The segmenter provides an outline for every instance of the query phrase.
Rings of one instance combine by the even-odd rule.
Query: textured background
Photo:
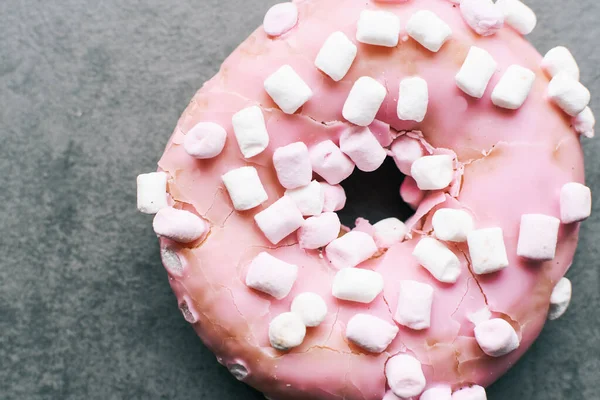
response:
[[[158,247],[151,226],[151,217],[135,211],[135,175],[152,170],[179,116],[197,88],[216,71],[222,61],[260,22],[272,0],[1,0],[0,5],[0,222],[0,399],[261,399],[260,395],[234,380],[203,345],[180,315],[159,259]],[[594,216],[583,225],[581,242],[570,277],[575,287],[571,309],[561,320],[548,324],[539,340],[511,372],[489,390],[489,400],[599,399],[600,395],[600,295],[599,267],[600,211],[596,206]],[[595,45],[599,34],[600,3],[595,0],[528,0],[539,16],[540,24],[531,37],[542,53],[557,44],[568,45],[580,62],[584,84],[590,88],[598,105],[600,52]],[[600,194],[600,141],[586,140],[588,184]],[[364,210],[377,203],[372,199],[359,204],[358,195],[350,192],[350,202],[367,216],[377,217]]]

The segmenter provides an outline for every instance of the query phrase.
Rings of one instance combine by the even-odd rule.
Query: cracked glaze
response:
[[[570,265],[577,243],[578,224],[562,226],[555,260],[531,264],[516,256],[519,221],[523,213],[542,213],[559,217],[559,191],[564,183],[584,181],[582,153],[577,134],[569,127],[569,119],[544,97],[548,81],[539,67],[541,55],[516,32],[506,27],[492,37],[479,37],[464,24],[457,7],[445,0],[421,0],[398,4],[370,3],[364,0],[298,0],[299,25],[278,39],[269,38],[260,27],[224,63],[218,75],[205,84],[185,110],[158,166],[170,175],[168,190],[177,207],[194,211],[210,222],[212,231],[204,241],[184,247],[162,240],[161,245],[176,248],[184,270],[170,276],[170,283],[181,303],[185,297],[196,314],[195,330],[224,366],[244,365],[249,374],[243,379],[273,399],[320,399],[381,400],[386,392],[384,369],[386,361],[397,352],[409,352],[421,361],[428,385],[445,382],[457,388],[463,383],[491,384],[516,362],[538,335],[545,321],[551,290]],[[358,266],[380,271],[386,279],[384,292],[368,305],[338,301],[331,296],[331,284],[335,272],[318,252],[299,249],[293,234],[274,248],[254,224],[253,216],[283,195],[284,189],[278,184],[271,158],[275,148],[300,140],[310,146],[328,138],[336,142],[346,126],[340,112],[354,80],[366,74],[384,83],[389,93],[378,115],[374,132],[386,147],[397,131],[419,130],[436,150],[453,149],[464,172],[460,193],[455,184],[449,193],[432,192],[411,220],[412,239],[396,245],[383,254]],[[463,273],[455,285],[440,284],[410,255],[420,236],[431,231],[431,216],[438,207],[462,207],[473,213],[477,228],[502,226],[510,265],[504,271],[488,276],[474,276],[470,271],[467,244],[449,245],[461,260]],[[453,28],[453,36],[437,54],[426,50],[409,38],[393,49],[358,44],[358,56],[346,78],[336,84],[312,66],[322,42],[337,29],[354,39],[359,12],[366,8],[383,8],[398,14],[404,26],[414,10],[431,9]],[[346,341],[344,334],[346,322],[358,312],[368,312],[392,323],[398,296],[397,280],[415,279],[435,287],[431,329],[416,332],[404,327],[384,354],[370,355]],[[268,321],[289,309],[294,296],[305,291],[317,292],[326,300],[330,312],[322,325],[309,329],[304,343],[285,355],[269,347]],[[299,266],[299,277],[290,295],[279,301],[248,289],[243,282],[249,260],[265,250],[274,256]],[[480,310],[487,304],[495,316],[508,320],[522,337],[520,349],[496,360],[485,355],[477,346],[467,314]],[[315,95],[296,115],[284,115],[263,91],[263,80],[283,64],[290,64],[311,87]],[[481,101],[469,98],[456,87],[454,77],[472,44],[490,51],[500,66]],[[263,205],[247,212],[235,212],[220,177],[224,172],[246,165],[255,165],[270,199]],[[237,146],[231,124],[232,114],[254,103],[263,108],[271,145],[260,155],[245,161]],[[527,102],[516,112],[493,107],[489,94],[508,66],[517,63],[536,72],[536,81]],[[399,80],[416,73],[428,81],[430,90],[429,110],[423,123],[399,121],[395,113]],[[184,134],[200,121],[219,123],[229,133],[223,154],[212,160],[195,160],[182,147]]]

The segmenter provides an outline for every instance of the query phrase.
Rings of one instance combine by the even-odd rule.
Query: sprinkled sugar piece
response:
[[[313,181],[306,186],[295,189],[286,190],[284,195],[291,198],[299,209],[303,216],[312,216],[322,214],[324,203],[324,192],[321,185],[318,181]]]
[[[291,312],[287,312],[279,315],[270,322],[269,329],[269,339],[272,347],[281,351],[287,351],[302,344],[306,334],[306,328],[300,316]]]
[[[167,186],[167,176],[165,172],[154,172],[150,173],[137,175],[137,209],[141,212],[147,214],[155,214],[163,208],[168,207],[167,200],[167,194],[166,190]]]
[[[548,86],[548,97],[560,107],[567,114],[575,117],[587,107],[590,101],[591,97],[589,90],[579,82],[573,78],[568,72],[559,72],[550,82]]]
[[[404,280],[399,282],[399,292],[398,305],[393,319],[400,324],[414,330],[422,330],[430,327],[431,310],[433,301],[433,297],[434,291],[433,287],[427,284],[410,280]]]
[[[233,129],[241,152],[245,158],[250,158],[263,152],[269,144],[269,136],[267,131],[263,114],[261,110],[258,106],[251,106],[240,111],[233,115],[232,120]]]
[[[367,172],[372,172],[379,168],[383,163],[387,157],[387,153],[373,134],[368,127],[362,127],[360,128],[348,129],[343,132],[340,138],[340,148],[342,152],[349,156],[359,170]]]
[[[153,220],[153,229],[158,236],[164,237],[180,243],[190,243],[199,239],[209,231],[209,226],[202,218],[188,211],[177,209],[170,207],[166,207],[158,211]]]
[[[517,251],[517,255],[530,259],[542,261],[554,259],[558,236],[558,232],[560,225],[560,220],[554,217],[540,214],[524,214],[521,219],[520,230]]]
[[[394,339],[397,335],[399,330],[397,326],[391,324],[377,317],[366,314],[357,314],[349,320],[346,329],[346,335],[347,339],[360,347],[372,353],[382,353]]]
[[[476,340],[483,352],[492,357],[500,357],[509,353],[515,350],[519,347],[520,341],[516,332],[512,326],[503,319],[495,318],[480,323],[476,325],[474,332]]]
[[[351,175],[355,167],[353,162],[330,140],[325,140],[312,147],[309,152],[313,171],[319,175],[331,185],[336,185]]]
[[[550,299],[550,306],[548,316],[548,320],[555,320],[561,317],[566,311],[570,303],[572,294],[572,286],[571,282],[568,278],[562,277],[559,281],[555,286],[552,292]]]
[[[375,242],[379,248],[388,248],[403,241],[408,231],[407,227],[403,222],[396,218],[388,218],[378,222],[373,225],[373,235]]]
[[[452,156],[447,155],[434,155],[432,156],[425,156],[420,158],[413,163],[411,167],[411,175],[414,179],[421,190],[438,190],[446,188],[451,183],[454,176],[454,168]]]
[[[332,291],[332,295],[338,299],[368,304],[372,302],[383,289],[384,283],[382,275],[376,272],[370,270],[355,268],[346,268],[337,272],[333,282]]]
[[[421,396],[418,400],[452,400],[452,394],[450,386],[437,386],[439,387],[434,387],[426,390]]]
[[[406,30],[408,35],[430,51],[435,52],[439,51],[443,44],[449,39],[452,34],[451,28],[441,19],[434,13],[428,10],[420,10],[413,14],[407,23]]]
[[[296,4],[288,2],[277,4],[270,8],[265,15],[263,23],[264,30],[269,36],[276,37],[280,36],[292,29],[297,24],[298,18],[298,10]]]
[[[438,281],[446,283],[455,283],[461,273],[460,262],[457,256],[443,244],[435,239],[427,237],[423,237],[415,247],[412,254],[422,266],[430,272]]]
[[[561,188],[560,201],[561,219],[563,223],[568,224],[585,220],[591,215],[592,202],[590,189],[584,185],[576,182],[571,182],[566,184]]]
[[[293,200],[288,196],[284,196],[278,200],[266,209],[255,215],[254,219],[260,229],[272,244],[276,244],[295,231],[302,226],[304,220],[300,211]]]
[[[270,295],[279,300],[285,298],[290,292],[297,278],[298,267],[278,259],[265,252],[261,252],[251,261],[246,278],[246,286]]]
[[[595,135],[594,129],[596,120],[592,110],[587,106],[581,113],[574,117],[572,122],[574,128],[576,132],[588,138],[593,138]]]
[[[580,70],[576,61],[571,52],[565,46],[557,46],[548,51],[543,58],[541,65],[542,68],[551,78],[561,72],[567,72],[574,80],[579,80],[580,76]]]
[[[325,212],[318,216],[308,218],[304,222],[302,226],[298,231],[298,240],[300,248],[307,249],[316,249],[327,246],[331,242],[338,237],[341,227],[341,223],[337,214],[333,212]]]
[[[285,114],[293,114],[313,96],[313,92],[310,88],[295,71],[290,65],[284,65],[271,75],[264,81],[264,86],[265,90]]]
[[[497,63],[487,51],[475,46],[472,46],[460,70],[455,78],[457,84],[460,89],[471,97],[480,98],[484,95],[487,86],[497,67]]]
[[[222,176],[222,180],[229,194],[235,209],[239,211],[249,210],[258,206],[267,200],[268,196],[262,184],[255,168],[247,166],[231,170]]]
[[[436,211],[432,219],[432,223],[436,237],[441,240],[455,242],[464,242],[467,240],[467,236],[474,228],[474,224],[473,219],[470,214],[463,210],[452,209],[448,208],[443,208]]]
[[[503,236],[503,232],[501,228],[486,228],[472,231],[468,234],[467,238],[471,260],[473,270],[475,274],[486,274],[498,271],[508,266],[508,261]]]
[[[460,3],[460,8],[464,21],[478,34],[484,36],[489,36],[494,34],[504,26],[504,15],[501,9],[491,0],[462,0]]]
[[[356,81],[353,86],[343,107],[342,113],[344,118],[355,125],[363,126],[367,126],[372,123],[384,100],[387,93],[386,88],[380,83],[371,77],[363,76]]]
[[[351,231],[339,238],[332,241],[326,248],[326,256],[334,267],[340,269],[353,267],[367,260],[377,252],[377,247],[372,237],[364,232],[356,231]]]
[[[315,66],[335,81],[339,81],[345,77],[355,59],[357,52],[357,46],[343,33],[338,31],[329,36],[321,48],[315,60]]]
[[[308,185],[312,179],[312,168],[309,154],[307,146],[302,142],[297,142],[281,147],[276,149],[273,155],[273,162],[277,175],[279,181],[284,188],[289,189],[293,189]]]
[[[200,122],[193,127],[185,136],[183,145],[187,153],[191,156],[198,159],[209,159],[218,156],[222,151],[226,141],[227,133],[223,127],[215,123],[209,122]]]
[[[291,305],[291,311],[300,316],[305,326],[310,327],[314,327],[318,326],[323,322],[327,315],[327,306],[322,297],[315,293],[309,292],[304,292],[295,297]]]
[[[491,97],[493,104],[499,107],[514,110],[521,107],[529,95],[535,79],[535,73],[529,69],[516,65],[510,65],[494,89]]]
[[[504,14],[506,23],[511,26],[521,34],[526,35],[533,31],[537,23],[537,18],[533,10],[519,0],[499,0],[495,3],[502,11]]]
[[[418,122],[422,122],[427,112],[429,98],[427,82],[423,79],[415,76],[401,80],[399,87],[399,94],[397,106],[397,114],[399,119],[404,120],[410,120]]]
[[[395,14],[385,11],[379,11],[365,10],[361,12],[357,27],[356,39],[362,43],[387,47],[394,47],[398,45],[400,30],[400,20]]]
[[[398,354],[387,361],[385,368],[385,373],[388,384],[394,393],[401,398],[406,399],[414,397],[422,393],[426,385],[426,380],[422,370],[422,365],[417,359],[407,354]]]
[[[452,400],[487,400],[486,390],[482,387],[477,385],[473,385],[475,386],[461,388],[461,389],[457,391],[452,394]]]

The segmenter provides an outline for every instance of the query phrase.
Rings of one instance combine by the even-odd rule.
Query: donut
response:
[[[559,318],[567,309],[573,288],[564,275],[572,263],[580,225],[591,213],[591,192],[585,185],[581,136],[593,137],[594,121],[589,92],[579,81],[579,68],[568,48],[557,46],[542,57],[524,37],[536,27],[535,12],[518,0],[379,0],[301,0],[276,5],[267,12],[263,24],[225,60],[218,74],[204,84],[182,115],[158,163],[158,171],[138,176],[138,210],[154,215],[153,228],[159,238],[162,260],[183,316],[232,375],[264,393],[268,399],[425,400],[485,400],[485,388],[504,374],[533,343],[547,320]],[[344,181],[357,171],[373,172],[390,157],[405,177],[396,200],[414,208],[414,215],[403,221],[392,215],[378,222],[359,218],[354,227],[343,226],[337,213],[347,204]]]

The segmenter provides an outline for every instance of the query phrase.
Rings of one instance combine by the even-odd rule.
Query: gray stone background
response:
[[[158,247],[151,226],[151,217],[135,212],[135,175],[152,170],[179,116],[198,87],[216,72],[223,59],[260,23],[272,0],[1,0],[0,7],[0,227],[0,399],[262,399],[260,395],[234,380],[197,338],[178,311],[159,260]],[[529,353],[504,377],[489,390],[489,400],[600,399],[600,293],[599,266],[600,211],[596,205],[594,216],[583,226],[580,246],[570,276],[575,286],[571,308],[563,319],[549,324]],[[542,53],[557,44],[568,45],[582,65],[582,81],[593,91],[593,103],[598,105],[600,52],[598,48],[600,3],[594,0],[528,0],[541,21],[531,38]],[[584,140],[589,185],[600,194],[600,141]],[[351,204],[369,217],[379,217],[364,210],[374,203],[350,191]]]

